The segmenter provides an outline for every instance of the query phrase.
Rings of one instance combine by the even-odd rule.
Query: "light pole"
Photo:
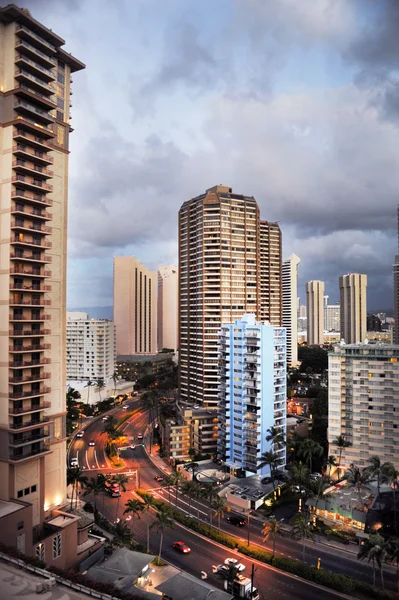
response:
[[[248,536],[247,539],[247,546],[251,545],[250,544],[250,517],[251,511],[249,508],[248,512],[247,531]]]

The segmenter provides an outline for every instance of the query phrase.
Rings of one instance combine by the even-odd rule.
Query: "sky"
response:
[[[86,64],[86,70],[73,75],[72,115],[74,131],[71,135],[68,241],[68,307],[112,305],[112,256],[134,255],[150,268],[177,262],[177,214],[182,203],[216,184],[230,185],[234,192],[256,197],[264,220],[279,221],[283,236],[283,259],[295,252],[299,257],[299,295],[305,304],[304,282],[314,279],[323,280],[331,302],[339,300],[338,276],[352,271],[368,274],[368,309],[389,309],[392,305],[392,265],[397,248],[396,208],[399,201],[399,6],[398,0],[173,0],[23,0],[31,14],[66,40],[65,48]]]

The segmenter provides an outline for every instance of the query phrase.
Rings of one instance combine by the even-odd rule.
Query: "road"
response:
[[[137,486],[150,491],[158,498],[168,501],[168,491],[155,481],[155,476],[163,473],[150,461],[145,450],[137,440],[137,433],[142,433],[148,420],[147,413],[137,413],[127,422],[121,425],[131,444],[136,444],[135,449],[126,450],[122,454],[126,464],[126,470],[138,470],[138,481],[130,480],[126,492],[122,494],[119,502],[106,495],[103,499],[101,512],[111,521],[115,520],[117,505],[121,506],[118,514],[122,516],[124,505],[128,499],[132,497],[132,491]],[[213,564],[219,564],[229,551],[220,549],[207,540],[203,540],[191,532],[178,533],[193,550],[190,555],[180,555],[170,547],[177,538],[177,532],[165,532],[165,558],[177,567],[182,568],[199,577],[198,560],[194,555],[194,548],[198,547],[201,554],[201,569],[211,573]],[[338,573],[345,574],[372,583],[372,568],[367,564],[359,562],[354,554],[343,549],[331,548],[308,540],[306,544],[306,563],[315,566],[319,557],[323,568]],[[102,457],[106,458],[103,449],[104,438],[101,434],[103,427],[102,419],[98,419],[87,426],[84,438],[73,442],[71,446],[71,457],[77,455],[83,460],[79,465],[90,471],[90,476],[95,476],[97,472],[104,471],[103,467],[96,466],[96,461],[102,464]],[[267,570],[267,575],[261,576],[262,586],[267,584],[268,594],[275,585],[280,595],[282,587],[286,590],[286,598],[306,598],[311,596],[316,588],[297,580],[293,581],[288,575],[277,574],[260,565],[256,577],[260,577],[263,568]],[[205,501],[193,501],[179,494],[177,504],[179,510],[209,523],[209,508]],[[276,536],[276,554],[302,560],[302,544],[292,538]],[[262,523],[252,518],[250,526],[250,540],[270,550],[272,543],[264,543],[261,535]],[[134,520],[135,538],[142,543],[146,544],[147,531],[145,525],[148,515],[139,520]],[[232,526],[224,517],[221,521],[221,528],[228,533],[240,536],[243,540],[247,540],[247,529]],[[386,569],[385,580],[387,589],[396,589],[396,579],[393,569]],[[310,596],[297,594],[299,582],[301,586],[311,587]],[[151,535],[150,551],[157,552],[157,536]],[[114,416],[119,418],[126,413],[123,409],[115,409]],[[95,451],[86,445],[92,439],[96,442]],[[137,406],[137,400],[129,403],[129,410]],[[172,489],[171,500],[175,504],[175,495]],[[184,566],[192,564],[193,571]],[[331,599],[338,596],[331,592]],[[273,590],[273,598],[278,593]],[[216,576],[210,575],[210,580]]]

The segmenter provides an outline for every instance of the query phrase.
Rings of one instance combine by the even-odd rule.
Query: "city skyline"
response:
[[[71,163],[71,207],[69,249],[69,307],[111,305],[112,255],[135,255],[155,270],[158,264],[176,264],[177,249],[177,210],[183,200],[215,181],[223,181],[256,197],[263,214],[280,223],[284,241],[283,256],[296,252],[302,258],[298,293],[303,298],[305,282],[315,278],[325,281],[332,303],[338,299],[337,278],[349,270],[368,274],[369,309],[389,309],[393,298],[391,266],[396,244],[395,212],[399,185],[394,175],[399,134],[395,123],[394,80],[382,65],[395,63],[395,37],[390,28],[394,21],[395,2],[351,1],[331,4],[329,19],[324,18],[325,2],[308,12],[305,4],[292,7],[290,0],[284,0],[273,14],[264,3],[253,1],[250,11],[244,11],[244,3],[219,2],[216,20],[211,14],[211,3],[197,4],[177,1],[154,11],[155,3],[138,2],[114,11],[105,3],[101,12],[88,0],[65,7],[63,2],[27,1],[23,3],[68,39],[73,53],[87,56],[92,69],[76,83]],[[227,32],[235,34],[228,53],[216,42]],[[107,30],[107,57],[101,52],[99,32]],[[251,60],[251,76],[245,74],[246,57]],[[91,22],[89,30],[82,36],[82,22]],[[110,114],[108,107],[118,104],[118,115]],[[142,33],[131,40],[132,26]],[[134,219],[119,218],[133,211]],[[370,44],[380,52],[368,52]],[[147,46],[148,32],[153,42]],[[87,282],[88,293],[81,290]]]

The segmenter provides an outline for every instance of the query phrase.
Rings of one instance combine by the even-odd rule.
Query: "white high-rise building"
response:
[[[306,284],[307,304],[307,345],[320,345],[324,343],[324,281],[313,280]]]
[[[288,259],[283,262],[282,269],[282,286],[283,308],[282,324],[286,329],[287,364],[290,366],[296,366],[298,363],[298,338],[297,334],[298,330],[298,302],[297,293],[298,287],[297,283],[298,279],[298,265],[301,259],[293,253]]]
[[[263,474],[268,471],[268,466],[258,470],[258,462],[262,453],[272,449],[271,443],[265,440],[267,430],[271,427],[275,427],[286,433],[286,329],[257,322],[254,314],[245,314],[242,318],[229,325],[222,325],[219,340],[219,354],[220,374],[218,415],[219,421],[218,454],[231,469],[241,469],[246,472]],[[286,461],[286,451],[284,447],[275,450],[279,457],[279,464],[284,465]]]
[[[325,331],[329,332],[333,331],[340,332],[340,303],[333,305],[326,305],[324,309],[324,327]]]
[[[178,351],[178,268],[175,266],[160,266],[158,270],[158,346],[159,352],[164,348],[172,349]]]
[[[88,380],[95,381],[102,380],[106,381],[112,377],[115,371],[116,357],[116,341],[115,326],[113,321],[102,319],[90,319],[86,313],[80,312],[67,312],[67,344],[66,348],[67,354],[67,380]]]
[[[367,275],[364,274],[350,273],[339,278],[340,298],[340,303],[341,309],[340,316],[341,326],[340,324],[341,337],[347,344],[358,343],[362,343],[366,340],[367,334]]]
[[[399,470],[399,346],[359,344],[347,345],[343,344],[335,347],[333,352],[329,354],[329,386],[328,429],[329,455],[339,456],[339,450],[334,442],[338,436],[342,436],[352,445],[342,451],[341,466],[344,470],[352,464],[361,467],[365,467],[370,456],[378,455],[382,463],[390,460]]]

